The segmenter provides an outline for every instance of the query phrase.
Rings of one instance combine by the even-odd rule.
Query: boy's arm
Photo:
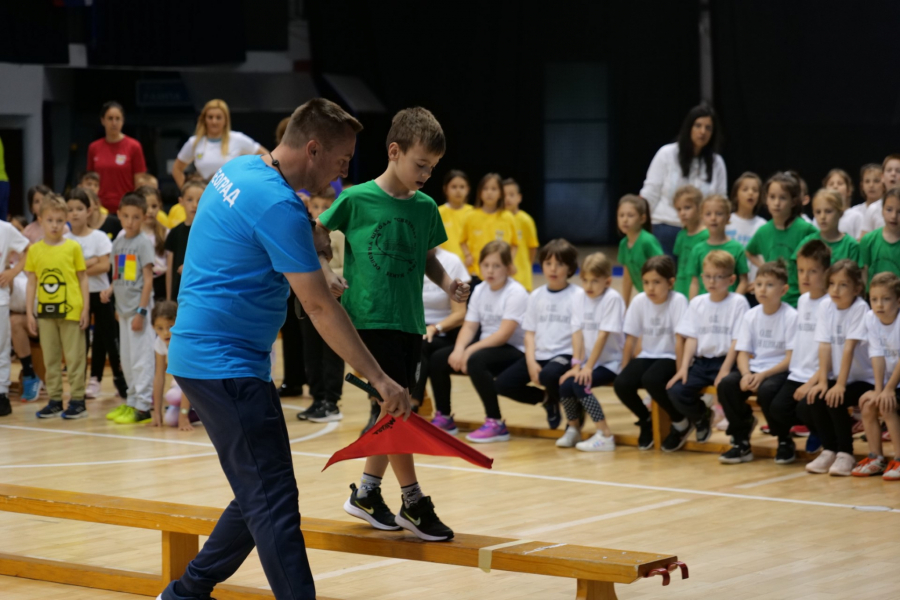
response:
[[[633,285],[631,276],[627,267],[623,265],[622,296],[626,306],[628,306],[630,303]]]
[[[620,372],[625,368],[632,359],[635,353],[636,337],[631,335],[626,335],[626,339],[623,350],[622,360],[620,364]]]
[[[764,379],[788,370],[792,356],[792,350],[787,350],[784,358],[779,363],[763,372],[760,374]]]
[[[846,339],[844,343],[841,363],[840,368],[835,385],[826,393],[826,401],[828,405],[833,407],[840,406],[843,402],[844,394],[849,376],[853,358],[853,354],[859,341],[854,339]]]
[[[153,266],[151,262],[143,266],[143,277],[144,277],[142,290],[139,307],[146,309],[148,309],[153,289]]]
[[[31,336],[37,336],[37,325],[34,313],[34,305],[37,281],[35,272],[27,271],[26,304],[26,309],[27,325]]]
[[[171,301],[172,297],[173,280],[174,260],[174,254],[170,251],[166,250],[167,268],[165,276],[166,278],[166,299]]]
[[[885,387],[883,384],[886,367],[886,363],[883,356],[872,356],[871,361],[874,378],[874,394],[876,395],[880,394]],[[894,370],[895,374],[900,373],[896,367]],[[890,380],[888,383],[887,389],[894,389],[890,387]],[[900,366],[900,361],[898,361],[898,366]],[[895,383],[894,388],[897,387]]]
[[[667,384],[666,389],[670,389],[676,382],[680,381],[685,385],[687,381],[689,368],[697,347],[697,338],[691,337],[683,337],[683,355],[680,364],[676,373]]]
[[[452,279],[446,272],[436,255],[436,247],[428,251],[425,268],[425,274],[431,281],[437,285],[454,301],[460,303],[464,303],[468,299],[470,288],[468,284],[461,281]]]
[[[735,293],[740,295],[744,295],[747,291],[748,287],[748,277],[746,273],[739,275],[739,282]]]
[[[90,261],[86,261],[86,271],[88,276],[100,275],[109,271],[110,267],[109,256],[105,254],[90,258]],[[92,261],[89,266],[87,263]]]
[[[539,384],[539,375],[541,368],[535,357],[536,350],[535,341],[535,331],[525,331],[524,339],[526,363],[528,370],[531,382],[537,385]]]
[[[735,349],[736,341],[732,340],[729,350],[713,385],[717,387],[719,383],[724,377],[728,375],[733,368],[735,363],[737,353]]]
[[[323,255],[330,261],[332,257],[332,253],[330,235],[330,230],[324,226],[317,217],[313,231],[313,240],[316,251],[318,254]]]
[[[689,290],[688,300],[691,300],[698,295],[699,291],[699,281],[697,276],[692,276],[690,285]]]
[[[679,334],[676,334],[676,370],[680,370],[682,364],[684,359],[685,353],[685,337]]]
[[[824,396],[828,389],[828,374],[831,369],[831,348],[829,342],[819,342],[819,368],[813,378],[815,382],[807,394],[807,400],[809,404],[813,404],[817,398]]]
[[[750,357],[750,353],[743,351],[738,351],[737,356],[737,365],[738,369],[742,376],[746,376],[751,374],[751,371],[749,363]]]

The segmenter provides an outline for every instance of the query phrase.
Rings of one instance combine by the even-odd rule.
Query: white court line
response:
[[[610,487],[675,493],[702,496],[792,504],[833,508],[856,509],[856,505],[834,503],[786,498],[758,496],[711,491],[593,480],[493,470],[480,469],[447,465],[439,465],[416,462],[417,467],[497,476]],[[44,429],[9,425],[0,425],[1,428],[47,433],[119,438],[130,440],[141,440],[159,443],[182,444],[211,447],[213,445],[207,443],[107,434]],[[291,455],[322,459],[328,459],[331,455],[327,454],[293,451]],[[900,509],[891,509],[890,512],[900,514]]]
[[[314,580],[318,582],[319,581],[331,578],[345,575],[350,573],[380,568],[402,563],[407,561],[400,559],[388,559],[358,566],[345,568],[314,575]]]
[[[749,483],[733,486],[737,489],[748,489],[773,483],[776,483],[806,477],[810,474],[804,471],[799,473],[795,473],[778,477],[771,478]]]
[[[531,537],[554,531],[588,524],[610,519],[622,517],[685,503],[691,501],[690,499],[680,498],[623,510],[594,516],[574,521],[539,527],[527,530],[521,531],[516,534],[521,537]]]
[[[51,467],[64,467],[87,466],[109,465],[116,464],[141,463],[182,459],[188,459],[202,457],[216,456],[217,452],[198,453],[200,454],[187,455],[165,456],[159,457],[115,460],[87,462],[44,464],[12,465],[0,465],[0,469],[42,468]]]
[[[325,425],[325,427],[313,433],[300,437],[289,440],[291,444],[305,441],[317,438],[332,432],[338,428],[339,424],[338,422],[330,422]]]

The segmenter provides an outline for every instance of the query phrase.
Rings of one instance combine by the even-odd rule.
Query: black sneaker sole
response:
[[[781,465],[785,465],[790,464],[796,461],[796,453],[789,458],[787,459],[781,459],[777,458],[774,460],[775,464]]]
[[[56,418],[60,416],[63,411],[61,410],[56,412],[50,413],[36,413],[36,417],[44,419],[49,418]]]
[[[62,419],[71,420],[88,417],[89,415],[87,410],[81,412],[72,414],[67,412],[63,411],[60,415]]]
[[[412,522],[402,516],[402,513],[395,516],[396,523],[402,528],[414,534],[421,539],[427,541],[447,541],[453,538],[453,531],[447,536],[437,536],[428,534],[422,531]]]
[[[366,511],[352,504],[349,498],[347,499],[343,507],[346,513],[352,516],[365,521],[375,528],[384,531],[397,531],[401,529],[401,527],[397,525],[393,526],[381,523]]]
[[[667,448],[662,444],[661,450],[669,453],[678,451],[682,449],[686,443],[687,439],[690,434],[694,429],[694,425],[690,422],[688,428],[683,434],[681,440],[678,446],[674,448]]]
[[[754,460],[754,455],[750,452],[746,454],[743,454],[736,458],[726,458],[723,456],[719,456],[719,462],[723,464],[741,464],[746,462],[750,462]]]
[[[319,416],[308,416],[305,420],[316,423],[323,423],[334,422],[342,420],[343,416],[341,412]]]

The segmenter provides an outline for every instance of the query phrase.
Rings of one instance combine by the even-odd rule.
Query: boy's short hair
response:
[[[883,171],[886,167],[887,163],[892,160],[895,160],[900,161],[900,153],[893,153],[888,155],[884,158],[884,159],[882,163],[882,169]]]
[[[488,256],[494,253],[499,253],[502,263],[507,267],[512,266],[513,262],[510,244],[502,240],[492,240],[485,245],[482,249],[479,256],[479,265]]]
[[[758,278],[764,276],[772,277],[780,281],[784,284],[788,284],[788,278],[787,265],[783,259],[779,258],[779,260],[767,262],[760,266],[756,276]]]
[[[68,215],[68,209],[66,201],[63,197],[57,194],[52,193],[45,196],[45,197],[41,204],[40,212],[40,216],[43,216],[46,212],[55,211],[62,212]]]
[[[502,180],[502,186],[512,185],[516,186],[518,192],[519,190],[520,192],[520,188],[518,183],[514,178],[510,177]]]
[[[135,175],[135,181],[136,187],[151,187],[158,190],[159,186],[158,179],[154,175],[144,172],[146,173],[139,173]]]
[[[66,200],[67,202],[71,200],[77,201],[82,203],[88,210],[91,208],[91,200],[84,188],[76,187],[71,189],[67,195]]]
[[[829,285],[831,278],[842,271],[846,272],[847,276],[858,290],[864,291],[865,288],[861,269],[855,261],[850,259],[842,259],[831,265],[827,272],[826,281]]]
[[[171,300],[164,300],[156,303],[153,308],[151,314],[151,326],[159,318],[164,318],[174,322],[176,319],[178,306],[176,302]]]
[[[541,264],[552,257],[568,266],[568,277],[574,275],[578,268],[577,262],[578,256],[577,250],[571,243],[564,239],[561,238],[552,240],[539,249],[538,259]]]
[[[832,252],[829,246],[820,240],[811,240],[802,246],[797,252],[797,258],[801,257],[815,261],[825,270],[829,269],[831,265]]]
[[[691,201],[695,206],[699,207],[703,199],[702,193],[699,189],[692,185],[686,185],[678,188],[675,192],[672,199],[673,206],[680,198],[685,198]]]
[[[647,259],[641,269],[641,276],[650,272],[655,272],[667,280],[676,278],[676,269],[674,261],[671,257],[664,255],[657,255]]]
[[[299,148],[314,138],[324,146],[346,134],[346,128],[350,127],[354,134],[359,133],[363,128],[362,124],[334,102],[321,98],[315,98],[308,101],[296,109],[292,114],[280,142],[292,148]]]
[[[80,182],[82,183],[87,180],[96,181],[99,185],[100,177],[98,173],[94,171],[88,171],[81,176]]]
[[[386,140],[387,148],[393,143],[397,143],[401,151],[405,153],[417,143],[421,144],[428,152],[442,156],[446,151],[446,139],[441,125],[431,112],[421,106],[400,110],[393,118],[391,127]]]
[[[608,278],[612,276],[612,263],[606,255],[601,252],[596,252],[587,256],[582,263],[582,276],[589,274],[599,278]]]
[[[701,208],[708,203],[718,202],[725,210],[726,214],[730,214],[732,211],[732,206],[730,200],[724,196],[719,194],[712,194],[707,196],[701,201],[700,206]]]
[[[900,298],[900,277],[896,274],[892,272],[882,272],[873,277],[869,285],[870,294],[872,289],[879,287],[888,289],[895,297]]]
[[[714,268],[726,270],[733,274],[735,270],[735,259],[731,254],[723,250],[713,250],[707,254],[702,263],[703,267],[709,265]]]
[[[119,210],[129,206],[139,208],[145,215],[147,211],[147,201],[144,196],[136,192],[129,192],[124,195],[119,206]]]

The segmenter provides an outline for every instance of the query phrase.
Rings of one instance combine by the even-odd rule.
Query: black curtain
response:
[[[55,6],[51,0],[30,0],[26,1],[4,0],[0,2],[0,62],[43,64],[68,64],[69,60],[67,32],[66,9]]]

